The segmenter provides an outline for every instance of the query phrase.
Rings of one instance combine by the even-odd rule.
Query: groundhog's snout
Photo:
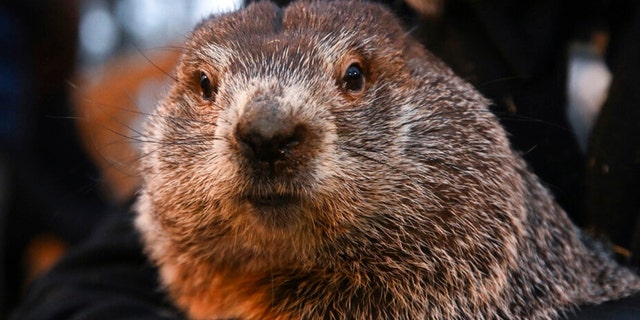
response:
[[[238,120],[235,127],[234,136],[242,155],[253,164],[259,167],[269,168],[273,174],[284,168],[289,168],[300,163],[300,154],[309,147],[307,143],[308,130],[306,125],[287,112],[276,100],[266,97],[255,98],[248,103]]]

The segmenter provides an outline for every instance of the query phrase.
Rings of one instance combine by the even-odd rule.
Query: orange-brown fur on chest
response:
[[[269,312],[268,302],[271,295],[270,288],[264,285],[262,280],[268,275],[227,272],[221,272],[210,276],[210,280],[205,283],[195,283],[192,276],[199,271],[189,268],[181,271],[182,275],[173,285],[178,291],[176,303],[185,309],[190,318],[197,319],[289,319],[281,314],[277,315]]]

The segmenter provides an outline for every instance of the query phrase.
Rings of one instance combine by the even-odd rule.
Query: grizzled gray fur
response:
[[[202,22],[188,39],[171,88],[148,121],[142,172],[144,183],[137,205],[137,224],[151,258],[159,267],[161,280],[171,299],[193,319],[433,319],[556,318],[578,305],[593,304],[630,295],[640,289],[638,276],[616,264],[600,245],[583,237],[509,144],[504,131],[487,107],[489,101],[411,38],[391,13],[379,5],[356,1],[302,1],[283,9],[263,1],[240,11],[212,17]]]

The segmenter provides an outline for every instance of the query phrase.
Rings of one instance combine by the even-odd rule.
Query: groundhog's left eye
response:
[[[356,63],[352,63],[346,70],[343,76],[342,80],[343,84],[342,85],[344,90],[348,92],[359,92],[364,89],[365,79],[363,71],[360,65]]]
[[[201,73],[200,78],[200,87],[203,100],[204,99],[209,100],[213,100],[213,96],[217,93],[217,88],[213,82],[211,80],[205,73]]]

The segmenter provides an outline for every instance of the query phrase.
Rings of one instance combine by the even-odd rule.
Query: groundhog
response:
[[[496,117],[487,109],[490,102],[422,47],[384,6],[357,1],[302,1],[281,9],[268,1],[258,3],[236,12],[212,16],[199,24],[187,40],[171,87],[147,122],[141,173],[145,182],[138,198],[136,223],[152,261],[158,265],[161,282],[176,305],[192,319],[547,319],[569,314],[575,306],[596,304],[639,292],[640,280],[633,272],[616,264],[601,244],[590,239],[575,227],[510,144]]]

